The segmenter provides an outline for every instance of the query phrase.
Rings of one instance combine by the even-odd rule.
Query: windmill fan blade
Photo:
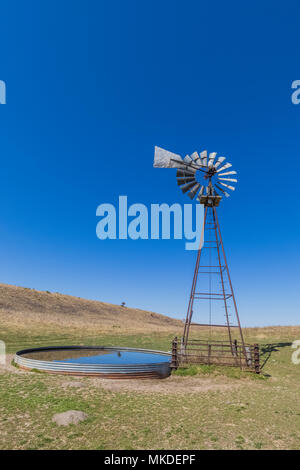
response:
[[[174,162],[176,166],[176,168],[183,169],[181,170],[186,170],[194,174],[196,173],[197,169],[197,168],[192,160],[190,160],[190,162],[182,160],[180,163],[177,163],[177,161]],[[172,158],[171,161],[172,163]]]
[[[201,167],[202,165],[201,160],[197,152],[195,150],[195,153],[194,151],[192,155],[191,153],[191,158],[193,158],[194,162],[195,165]]]
[[[195,165],[195,163],[193,159],[188,155],[187,154],[183,161],[183,164],[185,164],[187,169],[189,169],[194,173],[196,173],[198,165]]]
[[[200,153],[201,161],[202,159],[202,164],[203,166],[207,166],[207,152],[205,149],[204,151]]]
[[[198,194],[197,199],[200,203],[201,201],[201,197],[203,194],[205,187],[203,186],[202,185]]]
[[[194,181],[194,177],[189,177],[185,178],[177,178],[177,182],[178,186],[179,186],[183,184],[185,184],[189,182]]]
[[[231,178],[219,178],[219,180],[233,182],[237,183],[238,181],[237,179]]]
[[[217,154],[216,152],[213,152],[209,154],[209,157],[208,166],[211,166],[209,167],[213,166],[213,163],[215,158]]]
[[[166,168],[181,168],[183,167],[179,164],[183,161],[180,155],[175,154],[159,147],[155,146],[154,162],[153,166],[155,167]]]
[[[226,192],[226,191],[216,184],[215,185],[221,192],[225,194],[226,197],[229,197],[231,195]]]
[[[216,168],[218,168],[223,161],[227,159],[226,158],[222,156],[218,158],[214,166]]]
[[[201,188],[199,192],[199,196],[201,196],[203,194],[204,190],[204,186],[201,186]]]
[[[196,180],[193,180],[195,181],[189,183],[185,185],[180,188],[181,189],[183,193],[185,193],[191,189],[196,183]]]
[[[219,173],[219,176],[234,175],[238,173],[235,171],[230,171],[223,173]]]
[[[189,177],[193,176],[194,178],[194,172],[192,171],[187,170],[183,171],[179,170],[177,172],[177,177]]]
[[[189,164],[193,163],[193,159],[188,155],[186,155],[184,159],[185,162]]]
[[[230,185],[220,182],[221,186],[222,184],[223,186],[228,188],[234,191],[236,188]]]
[[[232,166],[232,164],[230,163],[225,164],[224,166],[217,170],[217,174],[218,173]]]
[[[199,157],[198,152],[195,151],[195,153],[194,151],[191,155],[191,158],[195,161],[201,158]]]
[[[189,199],[193,199],[196,195],[201,185],[199,184],[201,183],[196,183],[194,187],[191,190],[188,195],[191,198]]]

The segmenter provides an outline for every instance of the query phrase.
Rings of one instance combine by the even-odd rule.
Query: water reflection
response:
[[[32,359],[59,362],[64,362],[82,364],[118,364],[122,365],[129,364],[139,364],[162,363],[166,363],[170,362],[169,356],[144,352],[134,351],[108,350],[91,350],[85,349],[83,350],[58,350],[40,351],[24,354],[24,357]]]

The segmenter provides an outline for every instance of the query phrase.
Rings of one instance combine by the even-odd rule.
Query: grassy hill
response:
[[[1,321],[8,319],[9,323],[15,321],[19,325],[20,321],[28,326],[34,323],[38,322],[42,325],[56,325],[58,321],[61,326],[74,327],[78,327],[83,326],[94,331],[95,327],[99,327],[104,330],[110,329],[114,327],[120,327],[136,331],[139,329],[146,330],[169,329],[178,325],[180,322],[164,315],[138,309],[125,307],[102,302],[84,299],[58,293],[53,293],[9,285],[0,284],[0,309]]]
[[[142,334],[169,333],[182,329],[182,322],[161,314],[97,301],[82,299],[77,297],[3,284],[0,284],[0,319],[1,331],[0,338],[6,342],[10,351],[30,345],[66,343],[66,341],[71,344],[84,341],[93,344],[108,334],[118,336]]]

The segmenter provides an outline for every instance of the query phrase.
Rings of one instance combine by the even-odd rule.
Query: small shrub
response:
[[[262,449],[263,445],[263,443],[259,442],[255,443],[254,442],[254,447],[259,450]]]
[[[211,374],[215,372],[216,370],[216,366],[212,365],[203,364],[198,366],[199,373],[205,374]]]
[[[29,370],[31,371],[29,372],[32,372],[40,374],[44,374],[46,373],[45,371],[34,368],[33,368]]]
[[[177,370],[173,372],[173,374],[181,376],[193,376],[198,374],[198,370],[197,366],[191,366],[189,367],[185,367],[187,368],[182,367],[177,369]]]

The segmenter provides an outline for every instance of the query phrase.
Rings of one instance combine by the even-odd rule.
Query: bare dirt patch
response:
[[[100,387],[106,390],[110,390],[115,392],[122,391],[145,393],[156,393],[169,395],[172,394],[180,394],[203,393],[214,391],[225,391],[235,389],[241,386],[241,383],[235,383],[231,380],[225,377],[219,378],[203,377],[186,377],[170,376],[169,378],[160,380],[158,379],[130,380],[132,379],[120,380],[102,379],[92,378],[88,380],[93,384],[93,386]]]
[[[171,376],[166,379],[125,379],[123,380],[103,379],[95,377],[84,378],[78,377],[69,380],[65,380],[65,376],[57,374],[55,377],[51,374],[45,374],[53,381],[64,388],[84,388],[90,385],[97,388],[97,387],[114,392],[130,392],[162,394],[166,395],[187,394],[195,393],[196,394],[218,391],[223,392],[230,390],[236,389],[248,382],[246,379],[237,382],[225,376],[215,377],[189,377]],[[13,366],[11,363],[14,357],[13,353],[6,356],[6,365],[0,365],[0,374],[9,372],[19,374],[26,374],[31,373]]]
[[[66,381],[61,384],[63,388],[64,386],[65,388],[69,387],[78,388],[82,388],[86,386],[87,385],[83,382],[77,381]]]

